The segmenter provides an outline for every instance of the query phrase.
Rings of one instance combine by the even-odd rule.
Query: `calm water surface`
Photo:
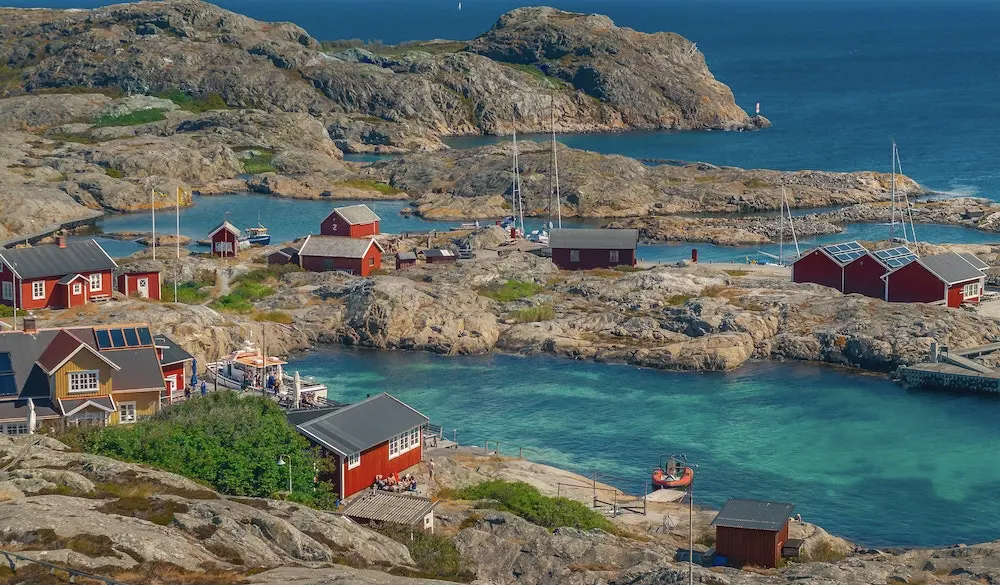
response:
[[[729,497],[771,498],[795,503],[804,517],[834,532],[867,545],[940,545],[996,539],[1000,513],[994,497],[1000,492],[1000,470],[995,449],[1000,439],[1000,401],[992,397],[909,392],[883,378],[852,375],[836,370],[794,363],[749,365],[732,373],[680,374],[544,357],[445,357],[421,353],[321,350],[294,360],[292,367],[327,382],[331,398],[356,401],[371,393],[390,391],[449,429],[456,428],[462,444],[482,444],[488,439],[536,449],[535,459],[587,474],[597,471],[627,478],[616,483],[626,490],[638,490],[662,454],[685,453],[700,466],[696,481],[696,501],[718,507]]]

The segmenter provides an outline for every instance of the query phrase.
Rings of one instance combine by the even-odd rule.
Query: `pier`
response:
[[[1000,393],[1000,371],[970,359],[974,357],[980,357],[1000,350],[1000,342],[950,351],[946,346],[939,349],[935,341],[931,346],[929,361],[899,368],[898,373],[904,384],[915,386],[943,388],[962,391]]]

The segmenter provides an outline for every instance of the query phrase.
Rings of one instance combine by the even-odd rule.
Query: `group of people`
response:
[[[189,384],[185,389],[185,399],[190,399],[195,388],[194,384]],[[200,386],[200,392],[203,397],[207,395],[207,386],[206,381],[202,380]]]
[[[395,472],[388,476],[376,475],[374,485],[376,489],[395,492],[410,491],[417,491],[417,482],[415,477],[411,474],[406,474],[400,478]]]

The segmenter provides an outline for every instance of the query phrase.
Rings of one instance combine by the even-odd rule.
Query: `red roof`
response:
[[[50,373],[56,369],[69,357],[74,354],[83,343],[79,338],[65,330],[61,330],[51,342],[39,358],[38,363],[46,372]]]

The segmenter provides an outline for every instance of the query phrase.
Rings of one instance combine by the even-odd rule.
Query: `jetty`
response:
[[[1000,342],[950,351],[947,346],[938,346],[936,342],[932,342],[928,361],[898,368],[899,379],[908,386],[931,387],[963,391],[1000,393],[1000,370],[988,366],[972,359],[976,357],[981,357],[1000,350]]]

